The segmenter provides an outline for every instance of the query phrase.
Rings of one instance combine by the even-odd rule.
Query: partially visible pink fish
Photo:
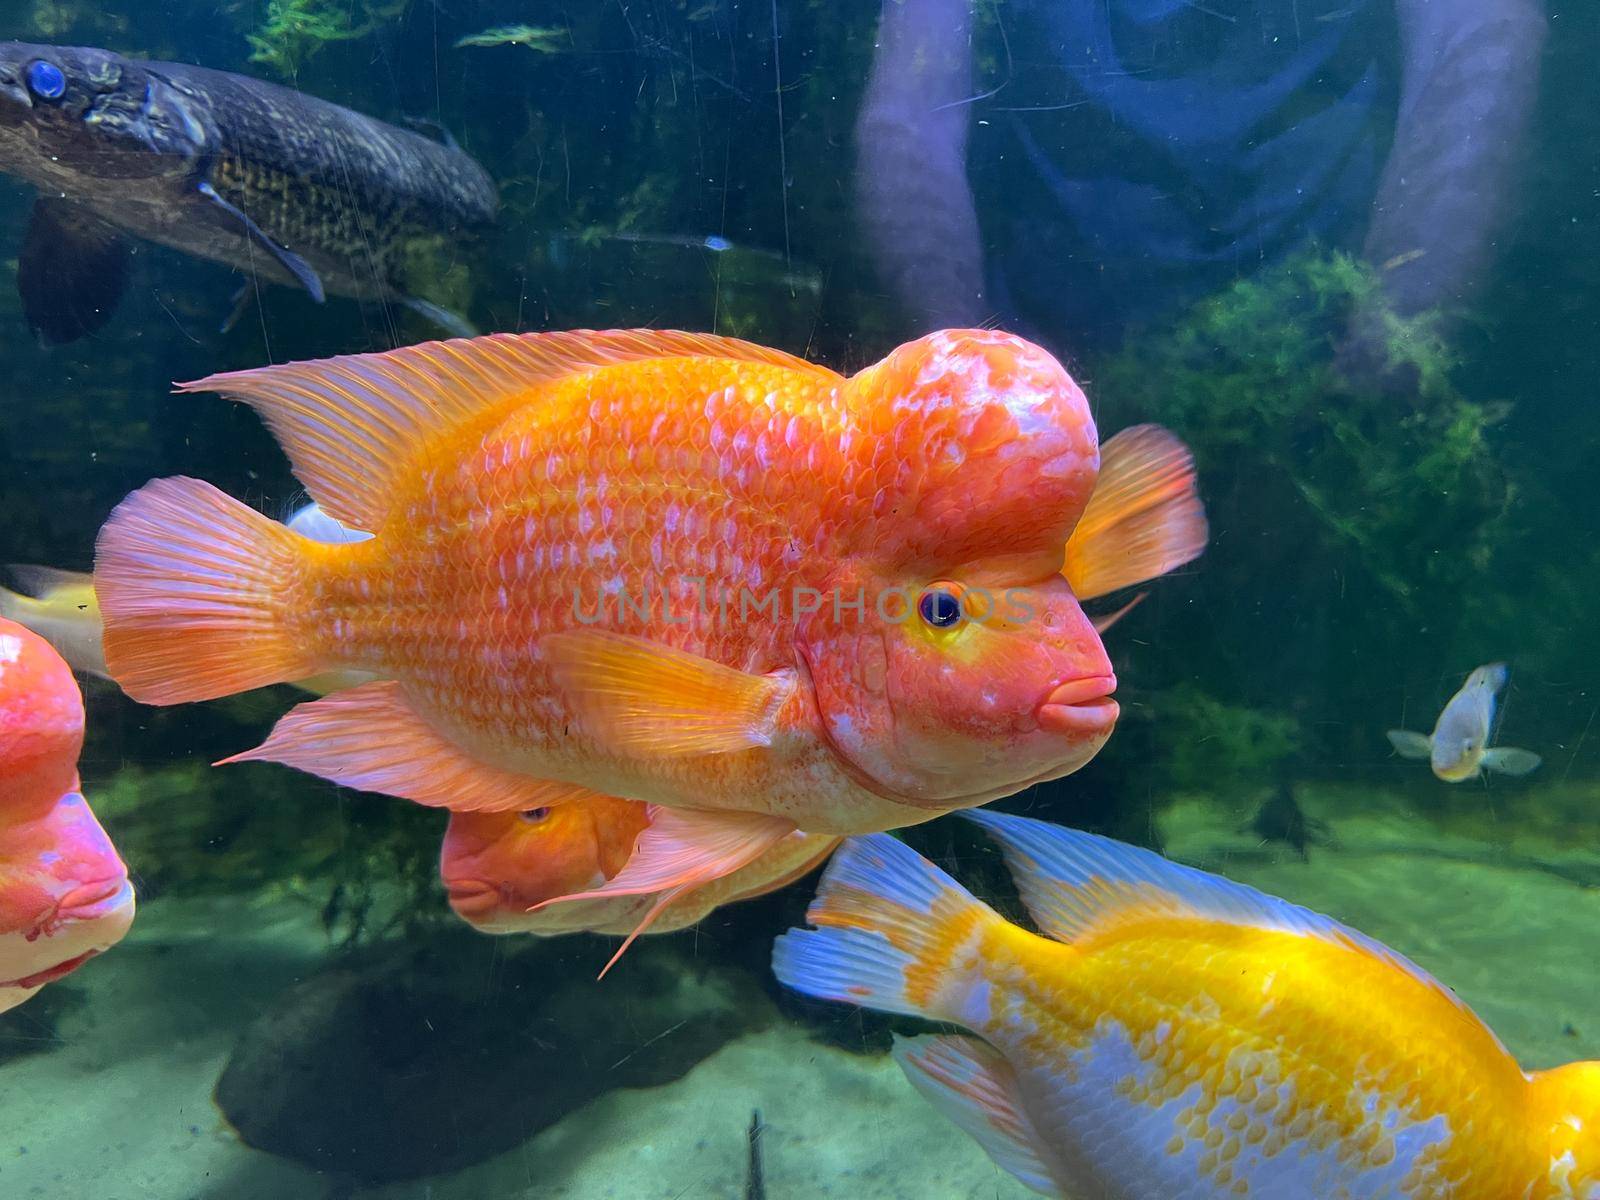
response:
[[[44,985],[68,974],[89,958],[115,945],[126,933],[134,917],[135,899],[125,866],[80,793],[76,764],[83,740],[84,714],[81,695],[67,665],[45,640],[16,623],[0,618],[0,1012],[20,1004]]]
[[[666,895],[664,889],[593,895],[610,881],[621,880],[639,839],[651,825],[650,805],[597,794],[586,799],[520,812],[453,813],[441,848],[440,873],[455,913],[481,932],[551,935],[580,932],[620,935],[640,933],[648,920],[651,932],[668,932],[694,925],[719,906],[774,891],[819,865],[838,844],[839,838],[795,832],[737,871],[692,890]]]

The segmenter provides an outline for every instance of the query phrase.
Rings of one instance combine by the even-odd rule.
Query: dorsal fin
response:
[[[837,381],[835,373],[785,353],[722,336],[671,331],[625,330],[490,335],[477,338],[425,343],[386,352],[361,354],[219,374],[176,386],[179,392],[218,391],[251,405],[263,418],[288,455],[295,474],[327,514],[356,528],[377,531],[386,513],[396,480],[414,458],[418,448],[446,431],[486,413],[517,404],[529,389],[562,377],[623,362],[682,357],[710,357],[788,367]]]
[[[1070,944],[1132,915],[1199,917],[1226,924],[1279,931],[1338,944],[1377,959],[1406,974],[1444,998],[1468,1020],[1494,1037],[1464,1002],[1423,968],[1380,942],[1325,915],[1205,871],[1175,863],[1154,852],[1081,831],[982,809],[959,814],[981,826],[1000,846],[1026,909],[1045,935]]]

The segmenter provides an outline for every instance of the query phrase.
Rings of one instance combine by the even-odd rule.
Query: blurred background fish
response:
[[[235,267],[249,276],[230,323],[261,279],[302,289],[320,304],[327,293],[405,304],[450,333],[472,333],[465,319],[418,293],[410,254],[431,240],[446,239],[461,253],[494,222],[498,201],[494,183],[477,163],[453,144],[442,144],[273,83],[187,64],[141,61],[101,49],[9,42],[0,44],[0,168],[40,188],[18,260],[18,285],[27,321],[47,343],[66,343],[95,332],[110,319],[129,280],[132,236]]]
[[[1447,782],[1459,782],[1478,777],[1484,770],[1514,776],[1529,774],[1542,763],[1539,754],[1511,747],[1490,747],[1495,728],[1497,697],[1507,680],[1509,671],[1504,663],[1493,663],[1475,669],[1440,712],[1431,735],[1396,729],[1388,731],[1387,738],[1402,758],[1429,759],[1434,775]]]

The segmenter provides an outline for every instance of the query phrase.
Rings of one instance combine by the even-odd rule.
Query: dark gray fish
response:
[[[40,191],[19,258],[18,284],[28,322],[46,342],[70,342],[105,325],[127,283],[131,234],[306,291],[319,303],[327,293],[407,304],[452,332],[471,332],[463,319],[414,294],[419,282],[406,277],[421,256],[479,235],[494,221],[498,197],[492,180],[474,160],[457,149],[269,82],[189,65],[132,60],[102,49],[0,42],[0,169],[32,182]]]

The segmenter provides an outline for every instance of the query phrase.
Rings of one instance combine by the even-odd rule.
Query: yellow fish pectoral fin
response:
[[[1408,759],[1427,759],[1431,757],[1431,740],[1428,735],[1406,730],[1389,730],[1385,735],[1398,755]]]
[[[530,400],[530,394],[558,379],[614,364],[664,358],[713,357],[781,365],[839,382],[836,374],[782,352],[715,335],[649,330],[615,330],[493,335],[218,374],[176,387],[178,392],[217,391],[251,405],[267,423],[289,457],[294,473],[326,513],[354,528],[377,531],[382,525],[398,482],[421,449],[465,425]]]
[[[1038,1147],[1046,1144],[1025,1112],[1016,1073],[999,1051],[977,1038],[957,1035],[928,1035],[906,1038],[895,1034],[892,1056],[915,1089],[943,1116],[977,1141],[995,1163],[1034,1191],[1071,1200],[1074,1193],[1064,1190],[1041,1158]]]
[[[535,809],[593,795],[589,789],[530,777],[481,762],[437,731],[413,709],[396,681],[380,681],[342,690],[321,699],[300,704],[279,720],[266,741],[256,748],[223,760],[216,765],[253,761],[276,762],[352,788],[395,796],[428,806],[467,812]]]
[[[792,670],[756,675],[642,638],[597,629],[556,633],[538,643],[566,695],[591,724],[594,735],[616,752],[639,757],[677,756],[725,753],[769,745],[776,731],[778,712],[793,693],[797,684]]]
[[[1196,486],[1196,474],[1191,453],[1182,441],[1160,425],[1139,425],[1121,431],[1102,445],[1100,470],[1088,504],[1068,540],[1062,571],[1080,602],[1154,579],[1198,557],[1208,541],[1208,525]]]
[[[544,901],[528,911],[536,912],[559,903],[658,894],[657,900],[602,971],[602,978],[640,934],[644,933],[666,907],[690,891],[739,870],[773,848],[796,829],[792,822],[771,816],[738,812],[675,810],[652,805],[649,825],[641,834],[625,867],[601,888]]]

